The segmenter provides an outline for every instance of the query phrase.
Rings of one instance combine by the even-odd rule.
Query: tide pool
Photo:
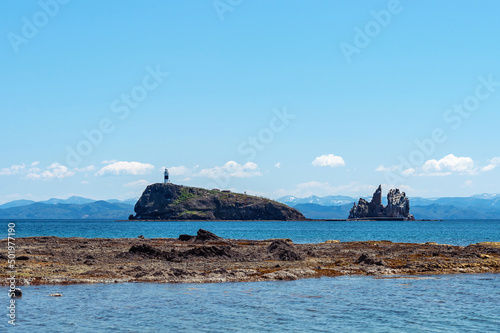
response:
[[[279,282],[224,283],[216,284],[110,284],[55,286],[29,286],[23,288],[24,296],[17,300],[17,325],[8,330],[14,332],[499,332],[500,275],[484,274],[393,278],[351,277],[326,278]],[[56,298],[47,296],[55,291],[64,295]],[[5,315],[3,327],[9,326]]]

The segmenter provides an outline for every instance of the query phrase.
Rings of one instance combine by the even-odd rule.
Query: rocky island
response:
[[[147,186],[134,208],[136,215],[131,215],[129,219],[146,220],[164,220],[168,221],[191,220],[260,220],[303,221],[307,220],[299,211],[284,204],[265,198],[215,189],[209,190],[200,188],[183,186],[170,183],[158,183]]]
[[[400,192],[399,189],[391,189],[387,195],[387,206],[382,205],[382,188],[380,184],[369,203],[365,199],[360,198],[357,205],[355,203],[350,211],[348,219],[351,220],[408,220],[412,221],[415,220],[414,216],[409,213],[410,209],[410,205],[409,200],[406,196],[405,192]]]

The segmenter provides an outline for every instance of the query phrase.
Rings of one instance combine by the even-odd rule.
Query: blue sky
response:
[[[300,196],[341,194],[355,196],[370,194],[380,184],[402,187],[410,196],[466,196],[482,192],[499,193],[500,159],[498,126],[500,122],[500,44],[498,40],[500,3],[494,1],[439,3],[431,1],[316,1],[154,1],[96,2],[44,0],[40,1],[4,1],[0,3],[0,73],[2,129],[0,136],[2,156],[0,167],[0,203],[22,198],[38,200],[76,195],[99,199],[136,197],[147,184],[162,181],[162,167],[169,166],[173,183],[204,187],[226,188],[275,198],[287,194]]]

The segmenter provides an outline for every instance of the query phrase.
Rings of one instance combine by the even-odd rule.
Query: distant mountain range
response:
[[[17,200],[0,205],[0,219],[127,219],[129,215],[134,213],[134,206],[138,199],[134,198],[123,200],[111,199],[106,201],[100,200],[96,200],[75,196],[65,199],[52,198],[46,201],[36,202],[29,200]]]
[[[313,204],[325,206],[339,206],[344,205],[350,203],[357,202],[357,199],[347,196],[333,196],[319,197],[314,195],[309,197],[303,198],[299,198],[292,196],[285,196],[276,200],[279,202],[292,206],[299,204]]]
[[[0,219],[127,219],[129,215],[134,213],[134,206],[139,198],[132,198],[124,200],[111,199],[103,201],[75,196],[66,199],[53,198],[45,201],[37,202],[29,200],[16,200],[0,205]],[[467,197],[424,198],[418,197],[410,198],[410,212],[418,219],[495,219],[500,218],[500,194],[488,194],[484,193]],[[307,217],[314,219],[346,219],[353,204],[360,199],[347,196],[312,196],[305,198],[299,198],[292,196],[285,196],[276,200],[297,209]],[[363,198],[370,200],[371,196]]]
[[[500,194],[488,194],[485,193],[467,197],[422,198],[418,197],[410,198],[410,212],[418,219],[491,219],[500,218]],[[305,198],[299,198],[292,196],[285,196],[276,200],[293,207],[302,212],[306,217],[316,219],[346,219],[352,206],[360,199],[346,196],[328,196],[324,197],[312,196]],[[362,197],[369,201],[372,197]],[[386,204],[386,198],[384,197],[383,203]]]

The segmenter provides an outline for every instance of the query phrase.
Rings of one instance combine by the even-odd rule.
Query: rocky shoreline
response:
[[[500,273],[500,243],[480,243],[467,246],[456,246],[432,243],[418,244],[375,241],[341,242],[334,240],[316,244],[295,244],[289,239],[251,240],[224,239],[200,228],[196,236],[182,235],[178,238],[129,238],[113,239],[91,238],[29,237],[16,239],[17,256],[16,263],[18,285],[140,282],[175,283],[201,283],[288,280],[326,276],[359,275],[389,276],[470,273]],[[6,257],[2,255],[1,285],[6,285],[9,274]],[[7,240],[0,241],[5,249]]]

